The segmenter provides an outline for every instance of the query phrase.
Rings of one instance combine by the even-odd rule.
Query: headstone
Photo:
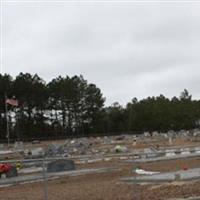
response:
[[[117,145],[117,147],[116,145],[114,149],[116,153],[123,153],[127,152],[127,147],[119,145]]]
[[[122,136],[118,136],[114,139],[119,140],[120,140],[120,141],[125,139],[125,136],[123,134]]]
[[[6,173],[6,178],[9,178],[18,176],[18,173],[16,167],[12,166],[11,166],[10,170]]]
[[[190,149],[188,148],[182,148],[181,151],[181,155],[189,155],[190,153]]]
[[[21,149],[19,150],[23,149],[23,142],[21,141],[16,141],[14,144],[14,148],[18,150]]]
[[[119,160],[127,160],[129,158],[125,156],[123,156],[119,158],[121,159]]]
[[[157,137],[159,135],[157,131],[153,131],[155,132],[152,132],[152,136],[155,137]]]
[[[40,144],[40,141],[38,140],[34,140],[33,139],[32,144]]]
[[[168,139],[169,136],[167,134],[163,134],[161,135],[165,138],[163,139]]]
[[[72,140],[71,139],[70,144],[74,144],[75,142],[76,141]]]
[[[36,157],[42,157],[44,155],[44,151],[43,148],[39,147],[38,148],[32,149],[31,152],[31,156]]]
[[[59,172],[66,171],[75,170],[75,166],[74,161],[70,160],[69,160],[61,159],[63,160],[58,160],[51,162],[47,164],[47,172]]]
[[[195,147],[195,153],[200,153],[200,147]]]
[[[169,137],[169,145],[172,145],[172,137]]]
[[[0,144],[0,150],[4,150],[4,144]]]
[[[156,152],[149,148],[145,148],[144,151],[144,155],[145,153],[147,158],[152,158],[156,157],[157,153],[156,155]]]
[[[146,137],[150,137],[150,133],[148,132],[144,132],[144,136]]]
[[[173,130],[169,130],[167,133],[168,136],[170,137],[174,137],[176,134],[177,133]]]
[[[64,152],[64,149],[65,147],[58,144],[52,143],[54,144],[51,144],[48,148],[46,152],[46,155],[51,156],[61,155],[62,154],[66,153],[68,152]]]
[[[167,157],[171,157],[176,155],[175,152],[175,150],[173,149],[169,149],[171,150],[166,150],[165,153],[166,158]]]
[[[134,141],[132,145],[135,146],[137,145],[137,141]]]
[[[147,157],[147,155],[146,154],[142,154],[141,157],[142,159],[146,159]]]
[[[189,132],[185,130],[180,130],[178,133],[180,137],[184,137],[183,138],[188,136],[189,134]]]
[[[133,144],[131,145],[136,146],[137,144],[137,138],[135,136],[133,139]]]
[[[111,138],[106,136],[105,138],[104,136],[104,143],[106,144],[110,144],[111,142]],[[97,146],[98,142],[98,140],[97,142],[95,138],[94,142]]]
[[[73,148],[73,153],[75,153],[79,151],[75,148]]]
[[[145,154],[148,154],[152,152],[153,151],[149,148],[146,148],[143,150]]]
[[[104,159],[99,158],[97,159],[92,159],[88,160],[88,163],[93,163],[100,162]]]
[[[112,160],[112,158],[104,158],[104,161],[107,162]]]
[[[200,130],[196,129],[195,131],[194,129],[193,136],[196,137],[200,136]]]

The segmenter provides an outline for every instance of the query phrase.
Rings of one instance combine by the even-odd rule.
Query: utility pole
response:
[[[8,140],[8,148],[10,144],[10,135],[9,126],[9,122],[8,111],[7,104],[6,99],[7,101],[7,96],[5,92],[5,105],[6,119],[6,129],[7,135],[6,136]]]
[[[16,131],[17,135],[16,133],[17,137],[17,141],[20,141],[19,126],[19,116],[17,108],[15,108],[15,112],[16,122]]]

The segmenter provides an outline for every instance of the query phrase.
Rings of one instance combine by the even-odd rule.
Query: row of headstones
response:
[[[182,148],[179,150],[174,149],[166,150],[164,151],[166,152],[160,153],[160,152],[158,153],[150,149],[144,149],[144,154],[141,155],[142,158],[153,158],[162,156],[169,157],[180,155],[188,155],[196,153],[196,154],[200,154],[200,147],[197,147],[193,148]]]
[[[161,136],[165,138],[175,137],[179,137],[181,136],[185,137],[190,136],[200,136],[200,129],[194,129],[189,131],[187,130],[183,130],[177,131],[177,132],[173,130],[169,130],[168,132],[164,133],[159,133],[158,131],[154,131],[150,133],[151,132],[145,132],[143,133],[144,137],[152,137],[150,136],[154,137]]]
[[[167,157],[171,156],[182,155],[189,155],[194,153],[199,154],[200,154],[200,147],[197,147],[193,148],[183,148],[179,150],[172,150],[174,149],[170,150],[166,150],[165,156]]]

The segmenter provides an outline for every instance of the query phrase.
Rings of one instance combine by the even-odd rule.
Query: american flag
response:
[[[6,104],[8,104],[14,106],[18,106],[18,101],[15,99],[6,99]]]

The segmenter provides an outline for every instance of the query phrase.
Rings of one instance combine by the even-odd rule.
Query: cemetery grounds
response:
[[[199,156],[181,158],[164,160],[152,162],[134,162],[134,159],[130,159],[130,152],[138,152],[137,154],[148,152],[149,149],[153,149],[158,151],[163,149],[192,148],[200,146],[200,140],[196,138],[187,137],[168,139],[169,138],[151,137],[136,138],[132,136],[116,136],[114,137],[90,138],[83,140],[81,151],[84,149],[84,143],[89,142],[91,143],[90,147],[83,153],[77,148],[73,156],[81,156],[74,159],[76,167],[76,170],[85,169],[89,169],[110,168],[111,170],[106,172],[76,175],[71,176],[65,175],[53,180],[48,180],[45,185],[43,181],[18,184],[14,183],[9,186],[0,186],[0,200],[45,200],[44,189],[46,186],[47,196],[48,200],[124,200],[131,200],[135,199],[139,200],[155,200],[190,199],[194,196],[196,200],[200,195],[200,180],[198,179],[184,181],[180,180],[176,180],[168,182],[161,182],[153,181],[149,183],[144,182],[140,183],[122,181],[124,177],[132,177],[139,176],[134,169],[139,168],[144,170],[163,173],[168,172],[173,172],[181,170],[185,171],[200,167],[200,160]],[[49,141],[47,142],[42,142],[39,144],[25,144],[29,149],[40,148],[46,149],[53,143],[61,145],[66,141]],[[104,153],[101,159],[89,158],[83,160],[79,159],[85,154],[90,155],[100,155],[103,151]],[[17,157],[16,155],[11,155],[8,160]],[[77,140],[71,141],[70,144],[76,144]],[[116,151],[117,147],[121,147],[121,151]],[[106,157],[107,153],[111,156]]]

